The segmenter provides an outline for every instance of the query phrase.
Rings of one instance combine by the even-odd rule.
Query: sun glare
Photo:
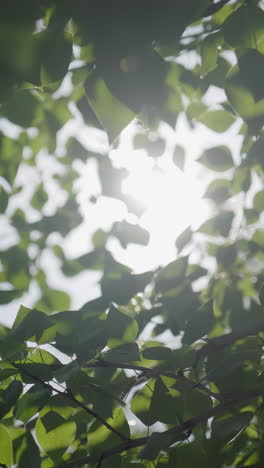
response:
[[[131,195],[146,208],[138,222],[133,216],[129,215],[129,221],[138,223],[150,233],[150,240],[147,247],[142,247],[130,244],[125,252],[115,243],[115,252],[119,259],[128,262],[131,267],[138,271],[145,270],[170,261],[176,256],[175,241],[178,235],[188,226],[197,227],[207,216],[209,212],[208,203],[202,198],[205,190],[205,183],[198,178],[199,168],[198,164],[192,161],[184,172],[175,166],[172,160],[170,152],[166,150],[164,155],[159,160],[149,157],[144,150],[133,150],[129,141],[125,142],[119,148],[111,152],[111,157],[115,165],[124,167],[130,172],[123,183],[123,190],[125,194]],[[197,166],[195,172],[193,166]]]

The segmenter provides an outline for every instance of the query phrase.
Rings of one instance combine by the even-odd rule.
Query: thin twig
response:
[[[142,372],[141,377],[144,376],[155,377],[159,376],[168,377],[173,379],[182,381],[191,388],[198,388],[205,393],[214,398],[224,402],[225,398],[221,395],[212,391],[204,385],[198,382],[196,382],[184,376],[182,372],[180,371],[176,373],[169,371],[165,371],[161,369],[157,368],[148,368],[143,366],[131,364],[123,363],[112,363],[107,361],[101,360],[95,361],[97,362],[82,365],[82,367],[89,368],[106,367],[127,369]]]
[[[221,415],[226,410],[233,406],[260,396],[263,394],[263,389],[259,387],[259,388],[239,395],[239,397],[233,397],[203,413],[180,424],[172,428],[160,433],[161,438],[163,435],[165,438],[170,435],[174,437],[175,441],[180,436],[190,432],[198,425],[207,421],[211,418]],[[147,443],[151,436],[134,439],[129,439],[121,443],[121,444],[103,452],[99,457],[89,456],[70,462],[58,465],[51,468],[74,468],[75,466],[84,464],[90,462],[95,462],[100,463],[107,458],[113,455],[118,454],[131,449],[141,447]],[[258,468],[257,464],[254,468]]]
[[[203,358],[213,351],[218,351],[222,349],[227,346],[230,346],[238,340],[242,339],[249,336],[255,336],[260,332],[264,331],[264,320],[259,320],[261,321],[256,322],[252,327],[243,329],[236,331],[231,332],[227,334],[208,340],[208,343],[196,351],[196,362]]]
[[[87,413],[92,416],[103,424],[108,430],[117,435],[120,439],[124,441],[129,440],[125,436],[112,426],[106,421],[97,413],[75,398],[71,391],[68,389],[64,391],[55,388],[50,384],[43,381],[43,380],[27,371],[22,368],[18,364],[12,363],[12,365],[26,375],[42,385],[46,388],[49,388],[51,391],[61,395],[66,398],[67,398],[80,407]]]

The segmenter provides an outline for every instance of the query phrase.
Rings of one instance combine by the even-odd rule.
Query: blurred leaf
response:
[[[216,66],[220,47],[223,41],[223,37],[221,33],[217,32],[217,33],[208,34],[203,40],[201,44],[201,60],[202,58],[201,71],[203,77],[209,72],[213,70]]]
[[[171,262],[159,271],[156,280],[156,284],[157,290],[163,292],[177,286],[184,278],[187,266],[187,257],[183,257],[178,259]]]
[[[264,23],[264,14],[262,9],[257,7],[254,3],[248,2],[233,12],[225,21],[223,29],[225,39],[232,47],[247,48],[255,48],[264,53],[263,45],[264,29],[263,25]]]
[[[112,229],[111,234],[118,238],[123,248],[126,248],[128,244],[133,243],[141,245],[147,245],[149,241],[149,235],[148,231],[142,228],[141,226],[128,223],[128,222],[124,220],[116,223],[115,222]]]
[[[122,103],[112,95],[102,78],[94,74],[87,79],[85,86],[86,91],[89,102],[108,135],[111,144],[119,134],[134,118],[135,114]],[[113,115],[115,115],[115,119],[113,119]]]
[[[1,176],[5,178],[10,185],[12,186],[15,179],[17,173],[18,167],[21,161],[21,150],[20,146],[17,141],[13,140],[2,134],[0,134],[0,143],[1,165]]]
[[[255,196],[253,201],[253,205],[254,209],[258,212],[262,212],[262,211],[264,207],[264,190],[262,190],[258,192],[257,193]]]
[[[100,248],[105,247],[108,237],[109,234],[103,230],[99,228],[93,235],[92,238],[93,246],[96,248]]]
[[[70,309],[70,305],[71,301],[70,295],[64,291],[52,289],[45,290],[47,289],[45,287],[43,297],[35,303],[35,307],[42,310],[43,311],[48,314],[52,312],[62,310],[66,310]]]
[[[8,203],[8,197],[9,199],[8,192],[4,189],[5,188],[0,185],[0,214],[3,214],[5,211],[7,207]]]
[[[37,41],[38,46],[40,53],[40,73],[41,85],[48,85],[62,79],[68,70],[72,54],[72,48],[71,37],[64,33],[59,23],[51,29],[46,31],[42,31],[35,36]],[[59,56],[61,60],[57,60]]]
[[[228,180],[224,179],[217,179],[212,182],[209,185],[204,195],[204,198],[208,198],[212,200],[216,203],[221,203],[223,202],[231,196],[230,191],[230,183]]]
[[[41,211],[48,199],[48,195],[45,189],[43,183],[39,184],[35,191],[33,196],[31,200],[31,205],[37,210]]]
[[[1,290],[0,297],[0,304],[6,304],[13,301],[15,299],[21,295],[21,291],[17,290]]]
[[[1,110],[4,116],[12,122],[16,124],[26,128],[34,125],[34,121],[35,119],[38,106],[38,101],[36,97],[32,93],[29,89],[17,91],[14,96],[6,102]]]
[[[179,253],[180,253],[183,248],[191,241],[192,237],[192,230],[189,225],[179,236],[178,236],[175,242],[176,247]]]
[[[220,172],[233,168],[234,164],[231,152],[229,148],[225,146],[220,146],[211,148],[205,150],[201,157],[196,161],[215,171]]]
[[[113,301],[122,304],[126,304],[130,298],[139,292],[143,291],[147,285],[151,280],[153,276],[153,272],[147,272],[139,274],[123,273],[109,273],[106,275],[104,275],[101,281],[102,294],[109,302]]]
[[[245,214],[246,221],[248,225],[256,223],[259,217],[259,213],[256,210],[252,209],[245,209],[244,212],[244,216]]]
[[[235,116],[231,113],[225,110],[216,110],[214,111],[210,111],[202,113],[197,119],[199,122],[205,125],[212,130],[216,132],[221,133],[227,131],[231,125],[236,121]]]
[[[251,175],[249,168],[240,167],[236,169],[233,177],[232,192],[233,193],[235,194],[241,192],[241,191],[246,192],[249,190],[251,183],[252,180]]]
[[[176,145],[174,149],[173,156],[173,161],[174,163],[179,169],[183,171],[184,170],[185,162],[185,151],[183,147],[179,145]]]
[[[44,330],[52,325],[47,315],[40,311],[32,309],[24,317],[21,321],[15,322],[12,328],[11,333],[11,337],[17,339],[21,341],[25,341],[30,338],[35,337],[37,341]]]
[[[232,265],[235,261],[237,257],[237,248],[235,244],[232,244],[228,245],[223,245],[218,247],[217,249],[217,253],[216,258],[219,265],[220,266],[222,266],[224,270],[228,270]]]
[[[230,231],[234,218],[234,213],[231,211],[222,211],[222,212],[206,221],[199,227],[198,231],[212,236],[216,236],[220,235],[224,237],[227,237]]]

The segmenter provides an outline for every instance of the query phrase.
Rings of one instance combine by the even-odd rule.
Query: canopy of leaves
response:
[[[64,0],[10,0],[1,6],[0,29],[0,224],[7,230],[0,233],[0,305],[16,312],[13,326],[0,325],[0,466],[6,468],[98,468],[161,467],[193,468],[258,467],[263,466],[264,452],[263,400],[264,278],[263,184],[264,176],[264,2],[255,0],[162,0]],[[134,150],[142,149],[155,161],[163,157],[168,144],[160,132],[160,123],[164,123],[177,133],[177,118],[183,115],[190,129],[207,127],[216,140],[196,160],[211,180],[204,194],[212,206],[210,217],[197,229],[188,226],[175,241],[175,259],[165,266],[138,274],[117,261],[109,246],[114,238],[125,250],[129,244],[148,245],[149,233],[139,225],[144,208],[134,198],[121,192],[126,170],[116,166],[109,156],[110,149],[118,148],[118,135],[133,121],[140,122],[133,138]],[[82,174],[90,165],[97,171],[98,187],[91,182],[90,205],[97,205],[102,198],[118,200],[129,216],[116,220],[108,230],[103,226],[93,232],[90,248],[78,256],[68,257],[63,241],[71,236],[83,222],[83,213],[79,203],[78,186]],[[97,272],[101,294],[91,301],[89,294],[82,308],[71,310],[71,291],[58,289],[52,278],[53,264],[64,279],[77,285],[82,272]],[[181,143],[171,149],[170,160],[183,172],[188,164],[187,153]],[[81,137],[78,130],[72,135],[70,123],[85,129],[90,139],[108,138],[108,149],[101,151]],[[241,143],[236,152],[218,139],[232,127],[238,129]],[[30,307],[18,306],[31,291],[38,291]],[[208,102],[207,93],[215,89],[222,98]],[[194,263],[191,251],[200,252],[201,262]]]

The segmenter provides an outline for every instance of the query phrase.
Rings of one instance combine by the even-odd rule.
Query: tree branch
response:
[[[218,3],[214,4],[209,7],[208,7],[203,16],[204,17],[210,16],[214,14],[218,11],[230,1],[231,0],[220,0]]]
[[[145,375],[150,377],[154,377],[161,376],[167,377],[184,382],[188,387],[193,388],[199,388],[203,392],[216,399],[220,401],[224,401],[226,399],[223,396],[210,390],[209,388],[202,384],[194,381],[184,376],[184,374],[180,371],[176,373],[169,371],[165,371],[157,367],[155,368],[148,368],[143,366],[131,364],[123,363],[113,363],[103,360],[95,361],[97,362],[81,365],[85,368],[90,368],[105,367],[125,369],[138,371],[142,372],[141,377]]]
[[[244,338],[250,336],[256,336],[259,332],[264,331],[264,320],[260,320],[254,324],[249,328],[231,332],[227,334],[214,338],[208,340],[208,343],[196,351],[196,362],[203,358],[213,351],[218,351],[222,349],[227,346],[232,345],[236,341]]]
[[[97,413],[75,398],[71,391],[67,388],[64,392],[54,387],[50,384],[45,382],[40,378],[32,374],[28,371],[23,369],[19,364],[12,363],[12,365],[26,375],[42,385],[46,388],[49,388],[51,391],[61,395],[70,400],[76,405],[80,407],[87,413],[92,416],[99,421],[110,431],[116,435],[123,441],[129,440],[125,436],[112,426]]]
[[[171,435],[175,437],[175,441],[183,433],[192,431],[196,426],[207,421],[211,418],[221,415],[225,410],[233,406],[257,397],[263,394],[263,390],[261,387],[250,392],[246,392],[238,397],[231,398],[202,414],[190,419],[179,425],[160,433],[160,435],[165,437]],[[78,465],[84,464],[90,462],[98,462],[97,468],[99,468],[103,460],[115,454],[121,453],[130,449],[141,447],[145,445],[151,436],[146,436],[135,439],[129,439],[120,444],[105,451],[98,457],[88,456],[78,460],[57,465],[51,468],[73,468]],[[253,466],[254,468],[258,468],[258,465]]]

